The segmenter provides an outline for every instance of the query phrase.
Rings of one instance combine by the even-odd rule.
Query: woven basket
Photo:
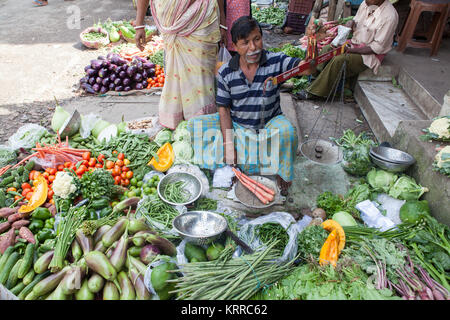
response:
[[[80,39],[83,45],[89,48],[95,49],[99,49],[101,47],[108,45],[110,42],[109,37],[109,33],[104,29],[100,27],[89,27],[80,33]],[[83,36],[88,33],[90,33],[91,32],[97,32],[105,34],[107,36],[103,39],[105,40],[95,41],[90,41],[86,40]]]

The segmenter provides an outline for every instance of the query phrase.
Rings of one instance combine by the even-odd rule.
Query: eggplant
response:
[[[87,286],[88,286],[90,292],[95,293],[101,292],[99,291],[102,290],[105,283],[105,281],[102,276],[94,272],[88,280]]]
[[[103,244],[102,241],[98,241],[100,242],[97,242],[94,248],[95,251],[99,251],[105,253],[107,249]]]
[[[127,254],[127,249],[129,240],[128,237],[128,231],[127,228],[119,240],[116,247],[113,251],[111,256],[109,259],[112,265],[113,265],[117,272],[119,272],[125,264],[125,262]]]
[[[143,64],[140,60],[136,65],[138,71],[143,71],[144,67],[143,69]]]
[[[94,235],[94,239],[93,239],[95,244],[97,244],[99,241],[108,230],[111,229],[111,226],[107,225],[104,225],[97,229]]]
[[[104,68],[108,68],[111,63],[107,60],[103,60],[102,63],[102,67]]]
[[[70,266],[67,266],[58,272],[50,275],[36,284],[33,288],[33,292],[35,296],[39,297],[54,290],[59,284],[66,274],[71,268]]]
[[[100,56],[97,57],[97,60],[106,60],[106,58],[105,57],[100,55]]]
[[[92,66],[88,65],[84,67],[84,71],[86,72],[89,70],[87,69],[91,69],[91,67]]]
[[[127,73],[129,77],[133,77],[137,72],[137,68],[134,66],[130,66],[126,69],[126,73]]]
[[[130,218],[128,228],[128,232],[131,234],[135,234],[140,231],[149,231],[152,229],[145,223],[145,219],[143,218]]]
[[[85,255],[89,252],[93,250],[93,241],[92,237],[88,236],[85,235],[82,229],[78,229],[75,235],[78,242],[83,251],[84,256]]]
[[[86,74],[90,77],[96,76],[97,74],[97,70],[95,70],[90,68],[86,70]]]
[[[115,84],[114,83],[110,83],[109,86],[109,90],[114,90],[115,88]]]
[[[138,90],[142,90],[143,88],[142,83],[136,83],[135,85],[135,89]]]
[[[118,92],[123,91],[124,87],[121,85],[115,87],[115,91]]]
[[[130,279],[134,285],[136,296],[136,300],[151,300],[152,296],[150,292],[147,289],[144,282],[144,276],[140,274],[139,273],[136,269],[136,268],[132,266],[133,267],[129,268]]]
[[[106,57],[108,59],[106,60],[112,61],[115,56],[116,58],[120,57],[117,53],[111,52],[109,53],[108,53]]]
[[[142,83],[143,89],[146,89],[148,85],[148,84],[147,80],[143,80]]]
[[[147,265],[151,263],[156,257],[157,255],[161,254],[161,250],[156,246],[151,244],[149,245],[147,245],[142,248],[140,254],[140,259],[143,263]]]
[[[117,86],[122,84],[122,79],[121,78],[117,78],[114,80],[114,84]]]
[[[92,87],[95,92],[98,93],[99,92],[101,87],[100,86],[99,84],[95,83]]]
[[[148,73],[145,69],[142,73],[142,77],[146,80],[148,77]]]
[[[133,89],[129,86],[125,86],[123,89],[123,91],[125,91],[127,92]]]
[[[109,60],[112,61],[110,62],[116,65],[122,65],[124,59],[121,58],[119,54],[113,53],[112,54]]]
[[[154,68],[153,69],[155,68],[155,64],[154,64],[150,62],[145,62],[147,63],[143,63],[143,68],[146,69],[150,69]]]
[[[86,77],[82,77],[80,80],[80,84],[87,83],[87,82],[89,78],[88,76],[84,76]]]
[[[105,280],[112,281],[116,279],[117,275],[116,269],[114,267],[110,262],[104,253],[97,251],[91,251],[85,255],[85,259],[88,266],[92,270],[102,276]]]
[[[50,250],[45,253],[36,260],[33,267],[36,274],[39,274],[44,272],[47,270],[50,263],[52,259],[54,254],[54,250]]]
[[[79,266],[75,266],[70,269],[65,275],[60,284],[62,292],[66,295],[70,295],[74,293],[79,289],[83,279],[83,274],[80,267]]]
[[[75,238],[72,243],[71,248],[72,257],[73,257],[75,262],[79,260],[82,257],[83,253],[83,252],[79,244]]]
[[[97,84],[101,84],[102,80],[102,78],[98,76],[99,77],[96,77],[95,81]]]
[[[123,217],[118,220],[114,226],[105,233],[102,237],[102,241],[104,246],[106,247],[110,247],[114,242],[120,238],[127,228],[129,223],[129,221],[127,218]]]
[[[116,72],[115,71],[117,68],[117,66],[113,64],[110,64],[108,67],[108,71],[112,72]]]
[[[108,76],[109,72],[107,68],[103,68],[99,70],[98,74],[100,78],[104,78]]]
[[[110,75],[109,78],[111,82],[115,82],[114,81],[117,77],[117,75],[113,73],[113,74]]]
[[[127,72],[126,72],[122,70],[122,71],[119,72],[119,77],[122,78],[122,79],[127,77]]]
[[[107,77],[102,80],[102,85],[108,87],[110,82],[110,81],[109,77]]]
[[[92,86],[91,85],[87,83],[83,83],[82,85],[81,83],[81,88],[82,88],[88,93],[94,94],[96,93]]]
[[[104,94],[108,92],[109,90],[110,89],[106,86],[102,86],[100,89],[100,94]]]
[[[83,283],[80,289],[75,294],[75,299],[78,300],[94,300],[95,298],[95,297],[94,293],[89,290],[88,285],[88,280],[86,279],[84,279]]]
[[[91,60],[91,65],[92,69],[97,70],[98,70],[102,68],[102,60]]]
[[[153,68],[149,68],[147,72],[148,72],[148,76],[151,77],[155,76],[155,69]]]
[[[125,272],[126,271],[120,271],[117,277],[120,287],[120,300],[135,300],[136,296],[135,290],[133,285],[131,281]]]
[[[129,86],[131,83],[131,79],[127,77],[126,77],[122,79],[122,82],[124,86]]]
[[[138,73],[135,74],[133,79],[137,82],[142,82],[143,79],[142,74]]]
[[[175,256],[177,252],[176,253],[176,248],[174,244],[170,241],[158,235],[152,234],[148,234],[145,238],[146,241],[156,246],[161,250],[164,255],[173,256]]]
[[[91,77],[88,79],[88,83],[91,85],[95,84],[95,79],[97,78],[93,77]]]
[[[119,56],[119,59],[118,57],[117,62],[121,65],[125,65],[129,62],[128,61]]]
[[[104,286],[102,296],[104,301],[105,300],[120,300],[120,296],[119,291],[117,287],[113,282],[109,281],[108,280]]]

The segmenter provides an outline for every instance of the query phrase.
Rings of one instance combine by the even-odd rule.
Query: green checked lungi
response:
[[[298,139],[296,129],[284,115],[280,115],[273,118],[265,124],[264,129],[260,129],[258,133],[233,122],[234,136],[234,143],[237,155],[237,164],[242,170],[248,174],[278,175],[285,181],[293,181],[293,165],[295,158],[298,145]],[[214,170],[224,166],[223,156],[224,150],[222,133],[220,128],[219,113],[203,115],[190,119],[187,124],[187,128],[191,135],[192,144],[194,151],[194,163],[200,167],[206,169]]]

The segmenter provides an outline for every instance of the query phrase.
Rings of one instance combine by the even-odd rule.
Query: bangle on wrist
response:
[[[225,25],[221,24],[220,23],[220,28],[225,29],[223,30],[228,30],[228,29]]]
[[[134,29],[136,30],[140,29],[144,29],[145,27],[145,25],[138,25],[140,26],[135,26]]]

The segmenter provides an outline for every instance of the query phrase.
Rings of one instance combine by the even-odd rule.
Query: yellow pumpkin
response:
[[[339,239],[338,244],[338,255],[343,250],[345,246],[345,242],[346,238],[345,237],[345,233],[341,225],[337,222],[333,220],[329,219],[326,219],[321,225],[324,229],[330,232],[336,230],[338,239]]]
[[[175,155],[173,149],[172,145],[168,142],[161,146],[158,150],[157,152],[158,162],[155,157],[152,158],[148,164],[148,165],[153,167],[156,170],[160,172],[164,172],[168,170],[172,165],[173,164]]]
[[[44,204],[46,202],[48,193],[48,185],[46,179],[41,174],[35,181],[33,185],[34,185],[35,189],[32,195],[32,196],[26,205],[22,205],[17,212],[22,213],[26,213],[30,212]]]

